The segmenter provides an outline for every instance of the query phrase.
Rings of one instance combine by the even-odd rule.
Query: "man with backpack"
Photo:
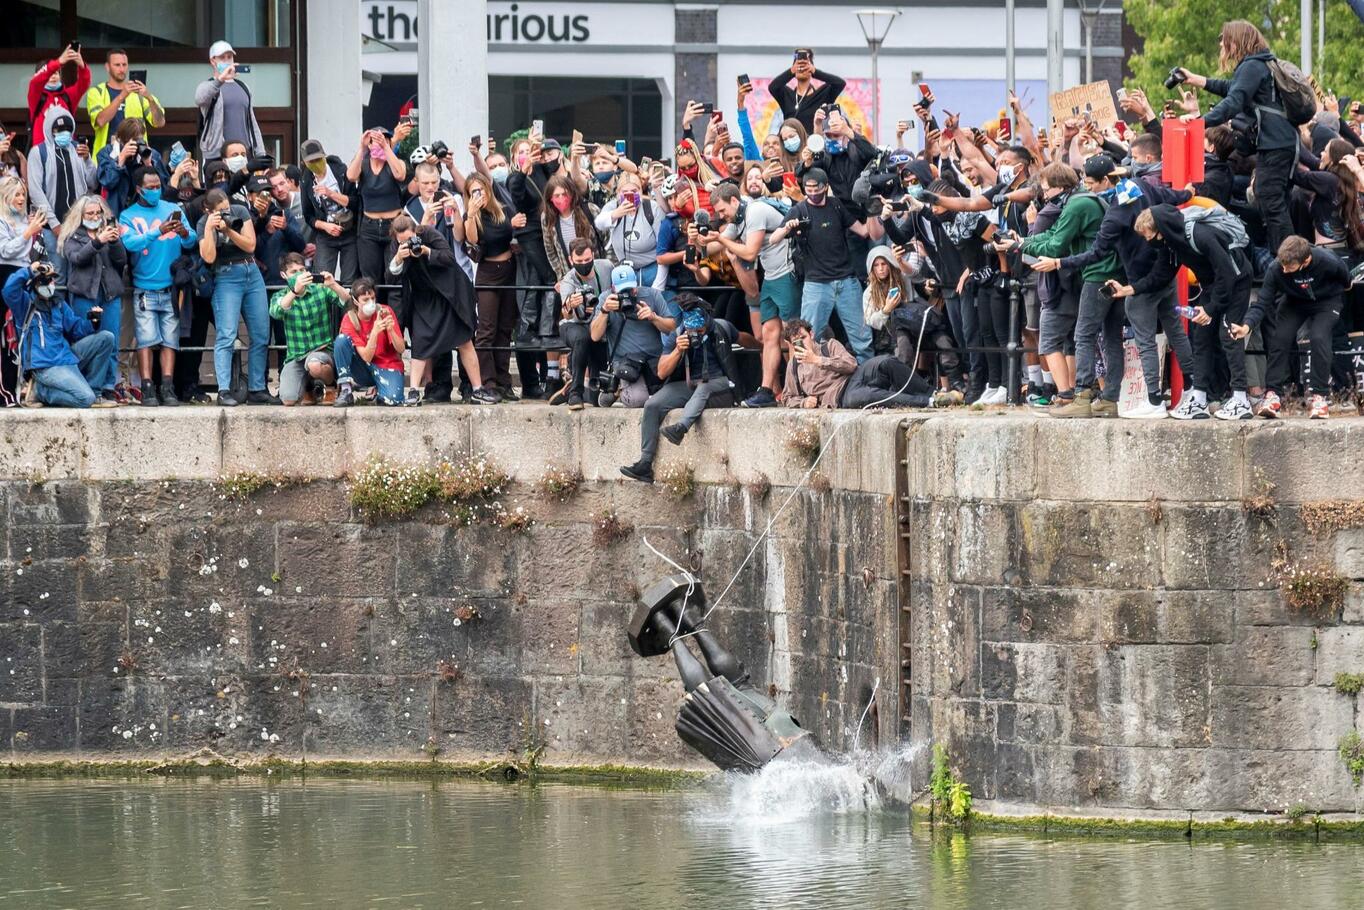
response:
[[[1229,327],[1244,322],[1253,275],[1246,251],[1250,242],[1238,218],[1219,206],[1193,207],[1183,211],[1170,204],[1159,204],[1139,213],[1133,228],[1156,248],[1157,256],[1153,269],[1126,286],[1111,281],[1108,286],[1115,298],[1153,293],[1172,284],[1180,266],[1188,267],[1197,278],[1199,311],[1191,320],[1194,324],[1192,344],[1196,361],[1196,374],[1206,384],[1216,373],[1215,346],[1220,345],[1228,365],[1232,395],[1213,416],[1225,420],[1247,420],[1253,417],[1247,393],[1248,385],[1244,345],[1230,334]],[[1206,387],[1189,389],[1171,416],[1180,419],[1204,419],[1208,417]]]
[[[233,47],[226,41],[219,40],[210,47],[210,58],[214,71],[212,77],[199,84],[195,92],[195,101],[200,113],[199,136],[199,149],[201,158],[206,161],[220,158],[227,143],[235,141],[243,143],[254,157],[266,156],[267,150],[253,109],[251,94],[247,86],[236,78],[238,71]]]
[[[1116,417],[1122,367],[1121,313],[1112,300],[1101,293],[1104,283],[1123,274],[1117,256],[1111,252],[1080,268],[1082,285],[1075,331],[1076,365],[1075,400],[1050,412],[1053,416],[1063,418]],[[1081,254],[1093,246],[1109,206],[1104,198],[1088,190],[1070,193],[1055,224],[1047,231],[1018,240],[1007,240],[995,245],[999,251],[1053,259]],[[1096,379],[1096,357],[1097,337],[1102,327],[1104,338],[1104,361],[1108,380],[1100,397],[1096,400],[1092,388]],[[1040,179],[1044,187],[1059,183],[1074,182],[1073,171],[1066,165],[1054,163],[1041,170]],[[1106,181],[1111,171],[1096,158],[1086,165],[1086,179],[1093,182],[1097,175]]]
[[[1316,113],[1315,94],[1298,68],[1273,56],[1262,33],[1248,21],[1236,20],[1222,25],[1219,62],[1224,69],[1235,66],[1232,80],[1212,79],[1179,67],[1178,72],[1189,85],[1224,97],[1203,119],[1207,129],[1242,118],[1242,122],[1253,121],[1256,147],[1255,197],[1273,250],[1277,250],[1293,229],[1288,207],[1290,178],[1297,161],[1299,137],[1297,127],[1309,122]]]

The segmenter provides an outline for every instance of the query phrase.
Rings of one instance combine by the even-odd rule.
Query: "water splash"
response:
[[[923,747],[904,744],[890,749],[875,751],[860,751],[836,757],[826,763],[807,761],[775,761],[753,774],[727,773],[720,778],[714,801],[698,810],[703,820],[753,826],[774,825],[825,815],[842,815],[878,812],[888,804],[908,798],[911,761]]]

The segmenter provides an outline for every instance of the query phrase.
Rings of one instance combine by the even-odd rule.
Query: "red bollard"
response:
[[[1161,120],[1163,142],[1162,171],[1164,182],[1177,189],[1204,180],[1204,124],[1202,119],[1183,121],[1173,118]],[[1170,358],[1169,382],[1171,390],[1171,407],[1178,406],[1183,390],[1183,374],[1177,359],[1172,352]],[[1181,306],[1187,306],[1189,297],[1189,278],[1187,269],[1181,268],[1176,281],[1178,298]],[[1188,330],[1188,320],[1184,320],[1186,333]]]

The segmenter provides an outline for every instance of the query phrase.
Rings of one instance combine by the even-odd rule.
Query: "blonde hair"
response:
[[[1269,49],[1266,40],[1257,27],[1245,20],[1233,20],[1224,24],[1221,31],[1220,42],[1219,64],[1224,71],[1234,69],[1246,57]]]
[[[79,230],[83,229],[84,209],[89,205],[96,204],[100,207],[103,219],[108,222],[113,220],[112,213],[104,199],[98,195],[90,194],[78,198],[68,210],[60,225],[57,241],[58,251],[64,253],[69,238]]]
[[[1148,208],[1139,213],[1133,224],[1134,231],[1144,234],[1149,231],[1154,233],[1159,234],[1151,210]]]
[[[489,215],[494,224],[503,224],[507,219],[504,209],[493,190],[492,182],[479,172],[468,176],[465,181],[465,190],[466,204],[470,201],[473,188],[477,186],[483,190],[484,200],[484,209]]]
[[[0,216],[11,224],[16,225],[26,219],[26,212],[20,212],[17,216],[13,215],[11,210],[14,200],[20,191],[27,193],[27,184],[19,177],[11,176],[0,179],[0,203],[4,203],[0,208]]]

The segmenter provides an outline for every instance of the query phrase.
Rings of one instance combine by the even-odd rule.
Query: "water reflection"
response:
[[[876,794],[858,790],[836,773],[755,780],[717,779],[697,789],[617,790],[560,785],[506,786],[465,782],[257,781],[0,781],[0,908],[111,907],[404,907],[698,908],[889,907],[970,908],[1000,906],[1025,910],[1109,906],[1231,906],[1245,910],[1288,906],[1349,907],[1364,905],[1364,879],[1358,846],[1267,843],[1232,845],[971,835],[912,827],[901,809],[876,809]]]

